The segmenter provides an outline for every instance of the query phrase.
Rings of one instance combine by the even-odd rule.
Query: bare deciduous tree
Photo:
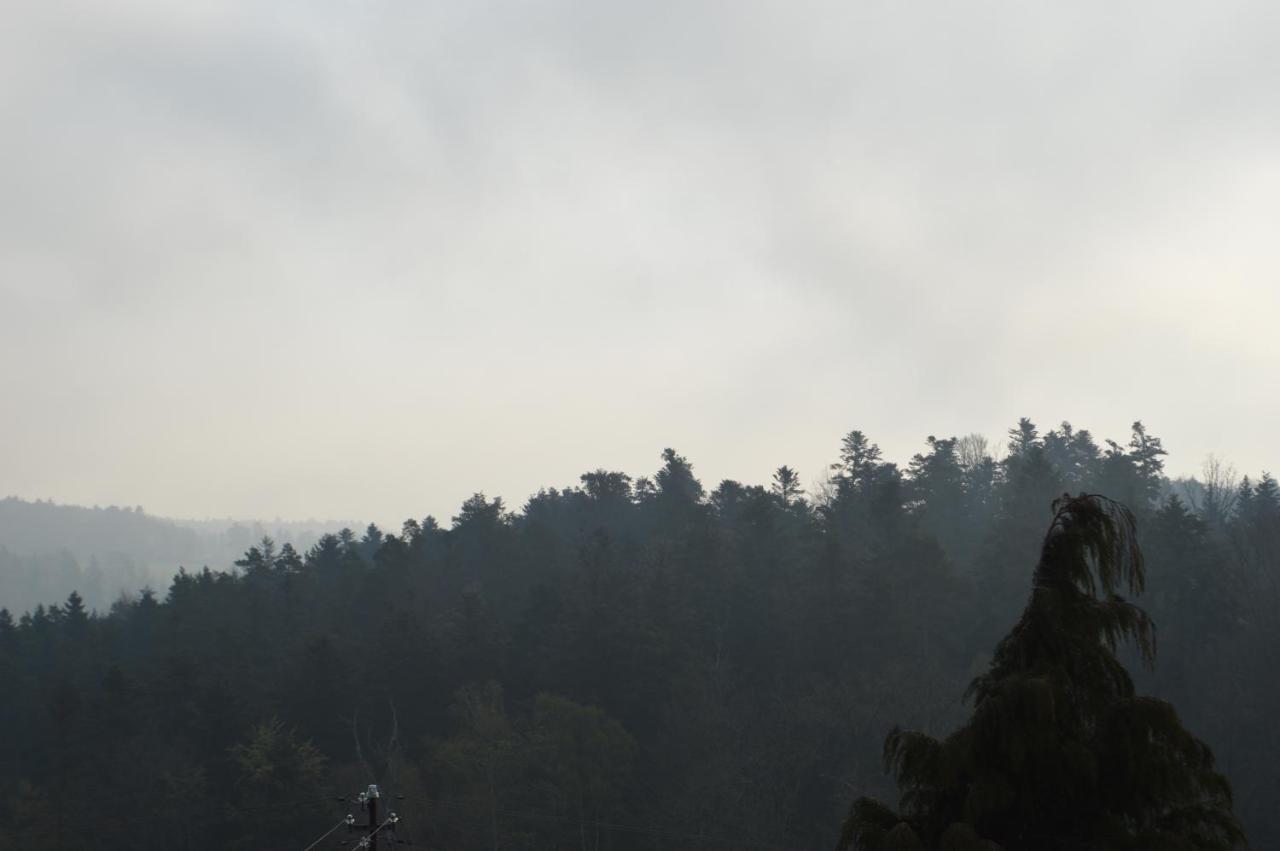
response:
[[[975,432],[964,436],[957,441],[957,461],[964,470],[969,471],[979,466],[988,458],[994,459],[992,447],[989,440],[983,435]]]
[[[1235,467],[1210,453],[1202,464],[1200,488],[1187,490],[1188,500],[1195,511],[1210,524],[1221,524],[1230,516],[1235,506],[1239,483],[1238,475]]]

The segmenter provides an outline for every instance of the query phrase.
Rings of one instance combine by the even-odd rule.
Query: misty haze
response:
[[[0,849],[362,849],[648,851],[1263,851],[1280,843],[1280,486],[1274,476],[1280,357],[1280,13],[1264,2],[1011,3],[845,2],[191,2],[54,0],[10,9],[0,39],[0,666]]]

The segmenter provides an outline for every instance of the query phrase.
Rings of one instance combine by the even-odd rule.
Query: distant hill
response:
[[[59,602],[76,589],[92,608],[104,610],[123,593],[136,593],[147,585],[162,593],[179,567],[228,569],[251,545],[266,535],[304,551],[326,532],[336,531],[346,525],[361,529],[360,524],[308,521],[177,520],[148,514],[140,507],[84,507],[43,500],[30,501],[11,496],[0,500],[0,606],[15,612],[27,611],[37,604]]]

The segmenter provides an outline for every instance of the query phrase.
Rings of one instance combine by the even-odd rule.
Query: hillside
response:
[[[61,814],[76,813],[68,847],[135,848],[137,814],[145,813],[156,848],[299,847],[343,813],[333,799],[376,781],[405,799],[395,804],[416,844],[453,848],[592,848],[830,847],[854,793],[890,797],[880,758],[884,732],[897,723],[940,736],[965,716],[959,697],[1023,607],[1053,500],[1066,491],[1104,491],[1132,506],[1148,568],[1143,604],[1159,626],[1159,659],[1151,672],[1129,659],[1140,689],[1174,702],[1189,728],[1210,744],[1236,791],[1236,808],[1257,848],[1280,844],[1280,761],[1273,731],[1280,695],[1272,675],[1280,644],[1275,618],[1280,489],[1269,476],[1201,490],[1195,507],[1168,491],[1160,441],[1137,425],[1129,443],[1101,450],[1087,432],[1064,427],[1042,433],[1023,420],[999,462],[973,440],[934,439],[902,469],[858,431],[845,437],[827,492],[809,498],[786,467],[766,486],[724,481],[708,492],[686,459],[669,449],[651,478],[595,470],[573,487],[545,489],[517,510],[477,493],[445,527],[432,518],[407,520],[400,531],[326,535],[305,552],[267,542],[249,549],[236,574],[184,571],[155,596],[144,595],[100,617],[88,616],[77,599],[0,626],[0,669],[6,672],[0,728],[24,731],[0,746],[0,820],[16,843]]]
[[[145,587],[165,588],[178,567],[228,569],[247,548],[266,535],[304,550],[333,527],[311,522],[298,523],[221,520],[186,521],[154,516],[137,507],[87,507],[9,497],[0,500],[0,606],[18,612],[62,600],[73,590],[79,591],[90,608],[104,610],[122,594],[136,594]]]

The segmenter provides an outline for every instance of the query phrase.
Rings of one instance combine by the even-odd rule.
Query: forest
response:
[[[251,545],[269,535],[279,546],[288,543],[305,551],[325,533],[346,525],[307,521],[244,522],[231,519],[178,520],[154,516],[139,506],[81,506],[57,504],[50,500],[26,500],[11,496],[0,499],[0,604],[20,613],[64,598],[74,589],[90,609],[105,610],[122,592],[135,593],[145,587],[166,587],[177,565],[222,565],[228,567]]]
[[[571,486],[541,490],[518,508],[477,492],[446,525],[432,517],[407,519],[400,529],[333,530],[305,549],[262,538],[232,564],[175,568],[169,587],[124,595],[99,611],[79,593],[0,615],[0,849],[301,849],[332,828],[320,848],[353,839],[341,825],[355,795],[376,782],[399,819],[393,837],[407,846],[437,849],[691,849],[972,848],[938,827],[942,844],[910,844],[894,826],[899,805],[927,833],[930,813],[952,807],[939,758],[978,724],[1019,650],[1018,640],[1055,563],[1048,530],[1080,528],[1096,564],[1120,668],[1107,651],[1088,662],[1122,697],[1143,694],[1216,801],[1214,837],[1187,830],[1187,849],[1243,847],[1235,818],[1254,848],[1280,848],[1280,619],[1280,485],[1267,473],[1244,476],[1211,459],[1196,479],[1170,480],[1163,445],[1140,421],[1118,442],[1065,423],[1045,431],[1024,418],[997,445],[978,436],[930,438],[904,466],[885,458],[870,436],[852,430],[839,443],[821,485],[805,487],[798,472],[783,465],[768,484],[701,483],[689,459],[668,448],[648,477],[596,469]],[[1084,823],[1084,800],[1058,803],[1057,818]],[[1102,494],[1107,501],[1063,501],[1064,494]],[[1005,851],[1035,847],[1025,831]],[[1147,795],[1140,777],[1123,794]],[[1190,794],[1172,781],[1166,795]]]

